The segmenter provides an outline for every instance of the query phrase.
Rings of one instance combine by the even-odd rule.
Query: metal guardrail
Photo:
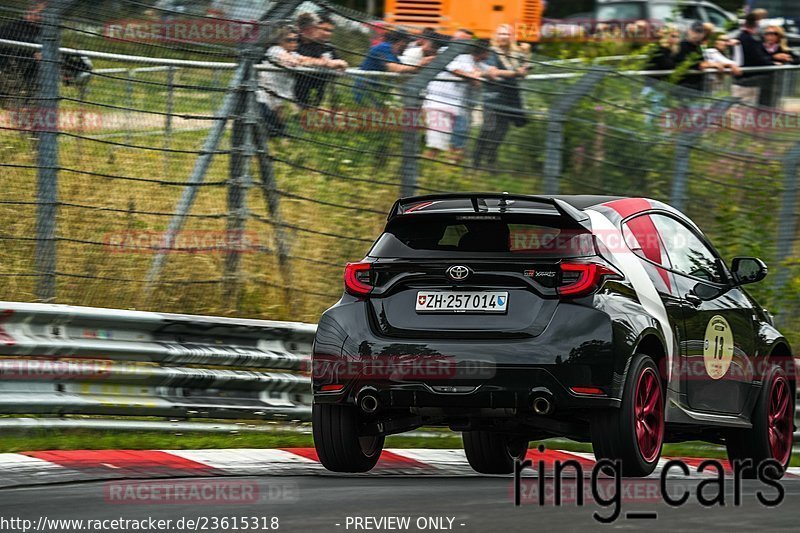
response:
[[[41,304],[0,302],[0,414],[31,414],[55,416],[68,414],[157,417],[176,419],[215,419],[304,421],[310,418],[310,380],[307,373],[315,326],[306,324]],[[231,430],[230,425],[221,425],[221,430]]]
[[[240,421],[272,419],[292,423],[310,420],[311,389],[307,371],[316,327],[310,324],[28,303],[0,302],[0,414],[49,415],[45,418],[0,417],[0,429],[48,429],[85,428],[111,430],[151,430],[221,432],[275,431],[275,427],[247,424]],[[94,418],[57,419],[52,417],[69,414],[144,417],[162,417],[166,420],[106,420]],[[237,423],[191,420],[209,419],[236,419]],[[800,404],[796,411],[796,424],[800,426]]]

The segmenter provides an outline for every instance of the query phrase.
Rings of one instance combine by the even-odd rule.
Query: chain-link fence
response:
[[[797,104],[797,69],[770,72],[776,109],[752,107],[726,97],[731,79],[707,74],[705,94],[634,71],[570,61],[553,61],[516,48],[486,51],[466,41],[448,43],[434,34],[419,55],[424,66],[388,73],[391,55],[402,51],[405,39],[360,15],[322,2],[198,2],[180,10],[168,2],[54,0],[25,10],[0,7],[0,97],[1,255],[2,299],[312,321],[339,297],[343,263],[363,258],[397,195],[419,192],[480,190],[519,193],[592,193],[646,196],[666,200],[688,212],[709,234],[725,256],[758,255],[771,262],[773,281],[754,290],[790,323],[800,289],[800,277],[795,260],[797,167],[800,127],[789,109]],[[327,25],[333,33],[307,40],[308,29]],[[302,60],[290,52],[295,46],[306,47]]]

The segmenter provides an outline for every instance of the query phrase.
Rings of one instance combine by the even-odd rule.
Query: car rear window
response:
[[[545,220],[479,215],[439,217],[430,215],[398,218],[392,221],[368,254],[374,257],[440,257],[458,255],[540,256],[546,258],[578,257],[592,255],[594,251],[591,236],[584,230],[560,223],[563,219],[548,216]]]

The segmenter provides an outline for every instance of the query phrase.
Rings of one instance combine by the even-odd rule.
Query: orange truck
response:
[[[432,27],[443,34],[451,34],[460,28],[472,29],[479,38],[491,38],[496,28],[502,24],[511,24],[515,29],[517,40],[534,43],[538,42],[543,8],[543,0],[386,0],[384,20],[391,25],[417,30],[427,27]]]

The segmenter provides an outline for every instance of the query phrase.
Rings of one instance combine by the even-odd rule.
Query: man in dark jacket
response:
[[[766,50],[758,33],[759,20],[756,14],[751,13],[746,16],[742,30],[737,38],[740,42],[742,61],[742,67],[770,66],[774,65],[773,59]],[[733,96],[740,98],[745,102],[754,104],[767,101],[772,87],[772,76],[768,73],[756,73],[743,73],[735,81],[732,90]]]
[[[683,70],[692,71],[703,70],[707,68],[715,67],[719,68],[718,64],[712,63],[705,61],[701,43],[702,43],[706,36],[706,29],[701,21],[694,21],[688,29],[685,39],[680,43],[678,52],[674,58],[674,62],[677,68]],[[679,82],[681,86],[699,91],[704,91],[704,75],[700,74],[684,73]]]
[[[328,60],[337,60],[337,68],[347,68],[347,63],[337,57],[336,49],[329,43],[336,25],[328,14],[323,14],[316,20],[299,20],[300,41],[296,52],[302,56],[318,58],[326,57]],[[318,107],[324,99],[326,87],[331,80],[331,75],[327,73],[318,73],[312,74],[296,73],[295,96],[298,104],[304,107]]]

